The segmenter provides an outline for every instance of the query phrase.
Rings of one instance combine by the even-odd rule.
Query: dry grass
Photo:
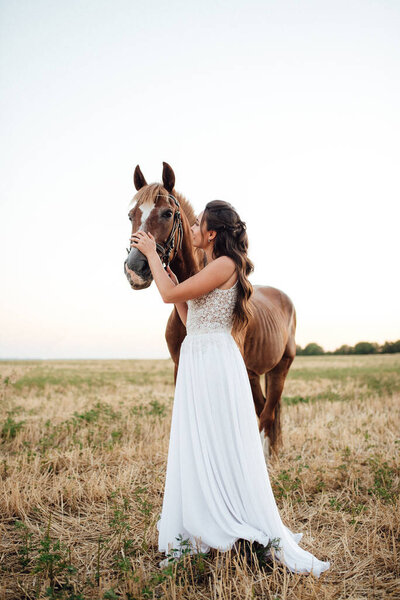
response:
[[[1,513],[0,572],[0,599],[37,598],[64,598],[69,600],[122,598],[129,600],[150,598],[223,600],[255,598],[282,600],[400,598],[399,435],[400,355],[356,357],[297,357],[285,386],[283,416],[284,447],[279,457],[268,467],[283,521],[293,530],[305,532],[302,544],[320,558],[331,560],[331,568],[318,579],[290,574],[280,567],[262,563],[259,547],[237,554],[213,552],[209,557],[185,557],[179,564],[162,573],[158,567],[156,522],[161,509],[173,392],[172,361],[64,361],[0,362],[1,385],[0,428],[0,509]]]

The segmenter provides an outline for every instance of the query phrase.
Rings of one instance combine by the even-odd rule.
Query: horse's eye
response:
[[[173,214],[172,211],[167,211],[161,215],[163,216],[161,217],[166,218],[170,218],[172,215]]]

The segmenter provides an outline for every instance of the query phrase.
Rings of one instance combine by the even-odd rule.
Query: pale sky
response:
[[[0,1],[1,93],[0,262],[2,289],[0,300],[0,358],[168,358],[164,330],[173,305],[164,304],[154,283],[146,291],[132,291],[122,271],[131,228],[126,209],[134,194],[133,170],[139,164],[148,182],[161,181],[162,161],[169,162],[176,174],[176,189],[190,199],[197,215],[211,199],[231,201],[247,224],[250,243],[249,255],[256,267],[251,282],[280,288],[292,298],[297,311],[297,343],[303,346],[314,340],[328,350],[360,341],[382,341],[400,339],[399,293],[400,35],[400,2],[394,1],[345,0],[179,1],[146,0],[26,1],[10,2]]]

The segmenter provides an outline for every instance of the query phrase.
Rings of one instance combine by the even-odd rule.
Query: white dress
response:
[[[165,486],[161,516],[157,523],[159,552],[179,557],[182,549],[189,546],[191,553],[208,551],[214,547],[227,552],[240,537],[267,546],[269,541],[278,538],[280,549],[274,551],[275,558],[294,572],[319,574],[329,568],[330,563],[321,561],[298,545],[303,534],[294,534],[282,523],[270,483],[262,447],[249,379],[243,358],[231,332],[232,315],[236,299],[237,281],[232,288],[224,290],[217,288],[198,298],[188,301],[187,334],[182,343],[174,397]]]

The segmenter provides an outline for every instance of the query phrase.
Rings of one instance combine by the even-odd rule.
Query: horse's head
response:
[[[175,176],[173,170],[167,163],[163,162],[162,184],[157,183],[147,184],[139,166],[136,166],[134,174],[134,183],[137,193],[130,204],[128,216],[132,224],[131,235],[137,231],[142,230],[151,233],[155,238],[157,245],[157,250],[163,263],[168,264],[173,259],[182,243],[183,232],[181,211],[178,201],[172,193],[175,185]],[[124,264],[124,269],[132,288],[137,290],[149,287],[153,279],[146,256],[136,248],[132,247]],[[125,271],[125,265],[134,273],[133,277]]]

